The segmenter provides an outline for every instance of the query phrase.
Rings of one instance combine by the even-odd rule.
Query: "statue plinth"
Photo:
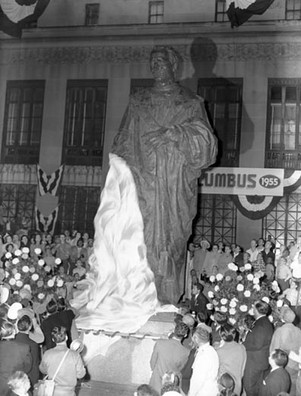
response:
[[[121,384],[135,384],[148,383],[151,375],[150,360],[155,342],[159,339],[166,339],[170,333],[174,330],[174,324],[175,312],[160,313],[152,316],[136,333],[116,333],[90,329],[80,329],[85,347],[82,355],[89,374],[92,380]]]

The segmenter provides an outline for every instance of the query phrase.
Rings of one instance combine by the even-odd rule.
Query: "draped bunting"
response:
[[[239,211],[246,217],[255,220],[260,219],[264,217],[278,204],[282,197],[276,196],[250,196],[232,195],[231,198]],[[296,190],[301,184],[301,171],[285,170],[284,175],[284,195],[289,194]]]
[[[49,233],[53,234],[54,232],[55,227],[58,215],[58,207],[55,208],[49,216],[44,216],[36,206],[35,210],[36,224],[36,229],[41,232]]]
[[[226,0],[227,12],[228,17],[231,23],[231,27],[237,27],[241,25],[254,15],[260,15],[264,13],[272,4],[275,0]]]
[[[60,166],[58,170],[57,170],[49,176],[43,171],[39,165],[37,165],[37,170],[38,188],[40,196],[42,196],[48,193],[49,193],[54,196],[56,195],[58,187],[59,187],[63,172],[64,166],[62,165]]]
[[[0,0],[0,30],[9,35],[17,38],[21,38],[22,34],[22,29],[29,23],[36,22],[43,13],[51,0],[35,0],[30,1],[26,0]]]

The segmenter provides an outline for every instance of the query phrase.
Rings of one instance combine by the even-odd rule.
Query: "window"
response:
[[[301,223],[301,194],[294,194],[287,195],[281,198],[280,202],[276,206],[263,220],[263,236],[272,235],[277,242],[276,247],[284,246],[288,246],[290,242],[295,240],[300,235]]]
[[[99,20],[99,9],[100,7],[98,3],[94,3],[92,4],[86,4],[86,8],[85,23],[86,26],[93,26],[98,24]]]
[[[286,0],[286,20],[300,20],[301,18],[301,0]]]
[[[0,200],[3,206],[3,213],[5,221],[9,216],[15,224],[18,230],[20,228],[21,222],[23,218],[28,219],[31,224],[31,229],[35,229],[34,212],[36,199],[37,185],[19,184],[0,184]]]
[[[39,162],[40,141],[41,139],[43,108],[45,81],[8,81],[7,84],[3,134],[1,163],[32,164]]]
[[[216,165],[223,166],[239,166],[239,155],[241,124],[242,102],[242,80],[238,79],[228,80],[216,78],[217,79],[199,79],[198,84],[198,94],[204,98],[208,116],[211,123],[219,140],[218,155]]]
[[[81,232],[88,232],[92,238],[94,234],[94,219],[99,205],[100,191],[100,187],[66,186],[61,186],[59,199],[60,205],[58,219],[60,230],[61,231],[66,229],[71,230],[75,229]]]
[[[68,165],[87,165],[100,166],[102,162],[103,147],[105,128],[106,105],[107,95],[107,80],[69,80],[67,84],[66,109],[64,133],[63,162]]]
[[[237,210],[231,198],[227,195],[202,194],[199,195],[198,208],[198,213],[193,225],[193,239],[198,241],[205,238],[212,243],[216,243],[221,241],[227,244],[235,243],[236,239],[236,230]]]
[[[278,80],[270,79],[268,89],[268,104],[267,127],[266,155],[265,166],[275,168],[301,169],[301,153],[299,153],[301,146],[301,116],[300,112],[301,108],[300,98],[301,88],[301,79],[284,79]]]
[[[218,22],[225,22],[225,21],[229,22],[229,20],[226,11],[227,11],[226,0],[216,0],[216,6],[215,21]]]
[[[164,21],[164,1],[150,1],[149,4],[149,22],[150,24],[163,23]]]

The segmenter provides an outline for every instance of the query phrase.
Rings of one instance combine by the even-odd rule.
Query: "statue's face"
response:
[[[150,64],[151,71],[155,80],[157,81],[164,82],[162,83],[167,82],[174,79],[174,76],[171,63],[170,62],[167,53],[159,51],[154,53],[153,53]]]

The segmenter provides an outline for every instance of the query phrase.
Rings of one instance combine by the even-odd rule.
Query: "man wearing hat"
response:
[[[283,323],[283,325],[275,330],[271,341],[270,348],[270,352],[276,349],[280,349],[284,350],[288,353],[292,351],[298,354],[301,347],[301,330],[293,324],[295,317],[295,313],[287,306],[283,306],[280,313],[280,317]],[[290,358],[289,358],[286,369],[290,375],[291,381],[291,386],[290,395],[296,396],[296,384],[298,373],[299,368],[299,364]]]

